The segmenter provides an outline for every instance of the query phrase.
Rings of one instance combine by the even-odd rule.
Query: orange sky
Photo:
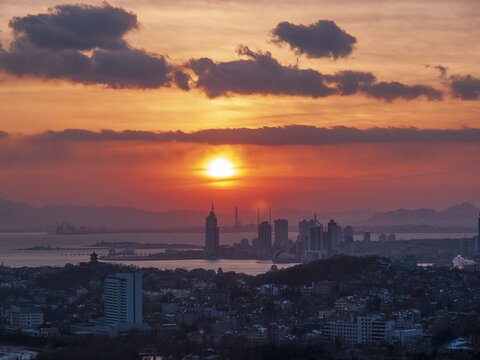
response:
[[[340,141],[334,144],[308,146],[297,144],[275,146],[263,143],[220,145],[199,142],[99,141],[33,141],[30,137],[48,130],[83,129],[96,132],[102,129],[192,132],[205,129],[278,127],[297,124],[326,128],[341,126],[363,130],[375,127],[384,128],[454,129],[479,128],[480,98],[462,99],[452,85],[456,79],[471,76],[475,94],[480,94],[478,65],[480,61],[480,3],[476,1],[286,1],[236,1],[194,0],[138,1],[125,0],[108,3],[137,15],[138,26],[121,37],[131,49],[143,49],[153,58],[164,56],[169,66],[191,75],[191,89],[186,92],[173,83],[147,89],[135,87],[120,89],[93,82],[81,84],[71,75],[56,78],[39,74],[27,52],[21,53],[13,65],[0,61],[0,130],[10,135],[0,140],[0,198],[42,205],[51,203],[110,204],[160,210],[175,208],[204,209],[212,200],[227,209],[235,205],[254,208],[259,201],[277,207],[328,210],[363,208],[385,209],[423,207],[441,208],[458,202],[471,201],[479,206],[480,141],[456,139],[442,142],[389,140],[384,143]],[[331,76],[345,70],[373,73],[377,82],[397,82],[409,87],[417,85],[443,93],[443,99],[428,100],[426,95],[416,95],[410,100],[400,97],[387,101],[363,90],[351,95],[336,95],[314,98],[301,85],[294,90],[301,95],[288,96],[290,82],[282,83],[280,94],[265,93],[263,83],[243,84],[244,75],[238,76],[239,85],[217,83],[230,89],[228,94],[209,98],[190,62],[207,57],[221,70],[239,59],[254,62],[266,53],[288,73],[311,69],[317,73]],[[310,25],[320,20],[331,20],[343,31],[356,38],[352,53],[344,57],[314,57],[296,53],[285,42],[280,46],[272,41],[271,31],[281,22]],[[15,34],[9,24],[11,18],[45,13],[63,2],[48,1],[7,0],[0,2],[0,41],[4,54],[13,54],[13,42],[33,35]],[[214,183],[203,174],[208,158],[223,154],[240,168],[237,177],[227,184]],[[235,51],[239,44],[247,45],[255,55],[239,56]],[[12,68],[24,62],[28,68],[20,78]],[[79,54],[90,56],[98,48],[80,49]],[[443,78],[434,66],[449,68]],[[100,7],[100,2],[81,1]]]

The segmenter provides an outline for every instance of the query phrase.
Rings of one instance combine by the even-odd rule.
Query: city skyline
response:
[[[213,199],[220,209],[233,205],[248,209],[260,207],[345,210],[355,208],[372,208],[382,211],[398,208],[442,208],[467,201],[480,204],[478,188],[480,149],[478,117],[480,113],[480,74],[478,70],[480,51],[470,43],[480,31],[476,23],[480,10],[478,1],[442,2],[384,0],[378,3],[345,1],[281,1],[275,7],[267,2],[212,1],[146,2],[123,0],[109,4],[86,1],[76,5],[54,1],[7,1],[0,3],[0,105],[3,109],[0,135],[0,198],[43,206],[53,203],[90,204],[128,206],[162,212],[174,208],[201,209]]]
[[[480,0],[141,0],[0,0],[0,358],[31,360],[284,359],[480,359],[480,25]]]

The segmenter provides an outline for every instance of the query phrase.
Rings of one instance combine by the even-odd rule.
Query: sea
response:
[[[98,242],[106,242],[110,243],[127,242],[157,244],[180,244],[203,245],[205,233],[133,233],[59,235],[40,232],[30,232],[28,233],[0,233],[0,262],[5,266],[16,267],[63,266],[68,263],[73,264],[88,261],[90,254],[94,251],[100,255],[106,255],[110,249],[92,247]],[[119,261],[118,263],[133,265],[140,267],[153,267],[161,269],[171,269],[182,268],[188,270],[199,268],[228,271],[234,271],[254,275],[268,271],[273,265],[272,261],[223,259],[212,260],[208,259],[198,259],[194,260],[160,260],[138,261]],[[473,237],[475,234],[465,233],[404,233],[396,235],[397,240],[458,238]],[[221,234],[221,244],[232,244],[245,238],[251,241],[257,233],[245,232]],[[135,249],[136,253],[162,252],[162,249]],[[37,246],[50,246],[51,250],[24,250]],[[278,268],[290,267],[294,264],[276,264]],[[294,232],[289,234],[290,239],[295,239],[298,234]],[[354,239],[362,240],[360,235]]]

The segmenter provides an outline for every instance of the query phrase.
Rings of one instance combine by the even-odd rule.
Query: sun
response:
[[[231,161],[225,158],[217,157],[212,160],[208,163],[207,168],[206,174],[212,177],[217,178],[227,178],[231,177],[237,173],[235,166]]]

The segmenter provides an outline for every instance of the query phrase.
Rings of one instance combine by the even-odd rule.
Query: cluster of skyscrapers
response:
[[[340,226],[331,218],[325,230],[323,226],[317,219],[315,214],[314,219],[309,221],[303,220],[299,222],[299,233],[298,240],[296,244],[296,252],[302,255],[303,259],[310,260],[325,259],[337,253],[338,245],[343,239],[343,228]],[[346,226],[345,231],[346,236],[345,239],[349,241],[353,241],[353,228],[350,226]]]
[[[289,225],[287,219],[278,219],[274,220],[274,230],[270,221],[260,221],[260,216],[258,222],[258,237],[253,239],[252,243],[253,251],[256,257],[261,258],[272,258],[272,256],[280,251],[284,251],[289,252],[300,258],[307,260],[325,259],[336,254],[339,245],[341,241],[353,242],[353,228],[349,225],[344,228],[337,224],[333,219],[329,221],[325,228],[317,219],[316,214],[312,220],[303,220],[299,222],[299,234],[296,243],[289,239]],[[206,257],[215,257],[219,255],[219,229],[216,216],[214,212],[214,208],[212,203],[211,211],[206,219],[205,234],[205,253]],[[238,216],[238,211],[235,207],[235,226],[239,225]]]

